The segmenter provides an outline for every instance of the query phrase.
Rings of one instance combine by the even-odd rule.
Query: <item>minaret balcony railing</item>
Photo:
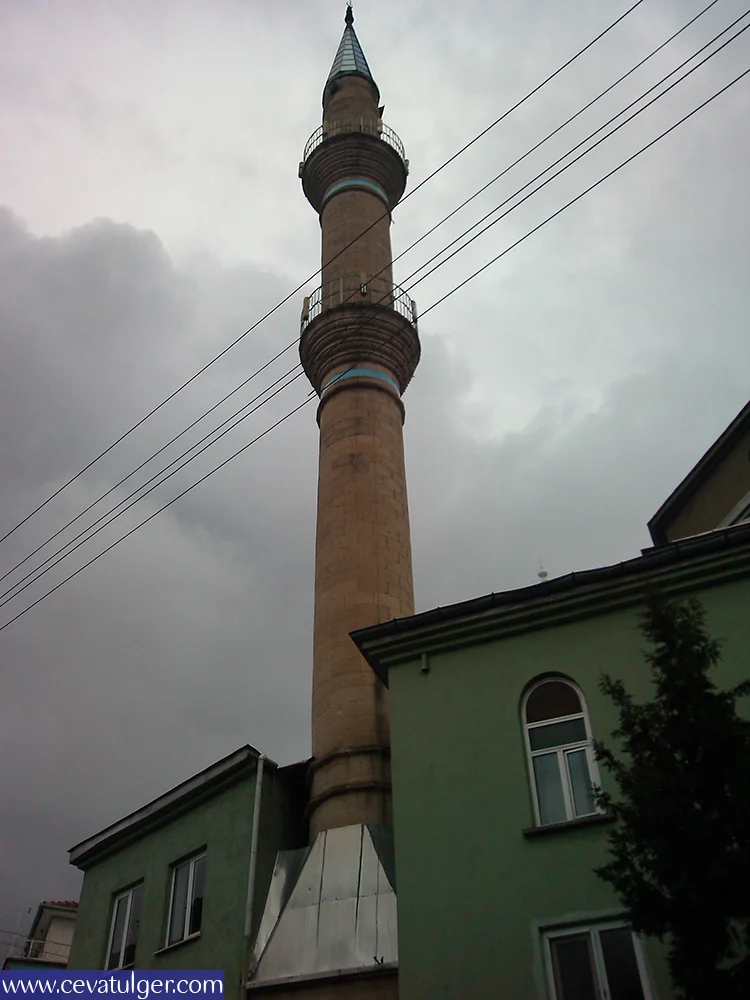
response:
[[[309,139],[304,149],[303,163],[307,161],[309,157],[324,141],[335,136],[351,133],[361,133],[375,137],[386,143],[398,154],[408,172],[408,162],[406,158],[404,145],[396,133],[379,119],[361,117],[335,120],[319,126]]]
[[[305,330],[309,323],[323,312],[338,306],[349,305],[371,305],[389,307],[406,319],[417,330],[417,305],[405,290],[382,277],[378,277],[368,280],[362,275],[346,275],[331,280],[314,290],[310,295],[305,297],[301,317],[301,333]]]

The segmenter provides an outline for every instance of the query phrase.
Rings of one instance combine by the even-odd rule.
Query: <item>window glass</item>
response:
[[[195,860],[193,864],[193,882],[192,887],[188,934],[196,933],[201,930],[205,874],[205,865],[206,861],[205,856]]]
[[[582,713],[582,707],[577,693],[571,685],[562,681],[551,680],[541,684],[529,695],[526,706],[526,722],[531,723]]]
[[[114,905],[111,928],[109,951],[105,965],[106,969],[119,969],[131,967],[134,961],[140,921],[141,904],[143,888],[141,884],[117,897]]]
[[[113,918],[113,929],[111,942],[109,959],[107,963],[107,969],[115,969],[120,968],[120,960],[122,949],[122,944],[128,905],[129,896],[127,894],[116,900]]]
[[[188,888],[191,864],[189,862],[178,867],[174,870],[171,914],[168,943],[172,944],[182,940],[185,936],[185,924]]]
[[[631,927],[624,925],[616,926],[606,924],[559,935],[553,934],[548,939],[555,1000],[645,1000],[645,985],[638,963]]]
[[[750,519],[750,502],[740,513],[735,516],[730,523],[732,525],[738,524],[742,522]]]
[[[569,821],[594,814],[598,811],[591,783],[598,783],[598,775],[592,749],[590,730],[582,695],[571,682],[552,679],[541,682],[531,689],[525,704],[525,728],[536,821],[541,825]]]
[[[587,740],[585,723],[582,717],[557,723],[529,728],[529,741],[532,750],[539,750],[574,743],[583,742]]]
[[[558,757],[557,753],[537,755],[533,758],[533,762],[541,824],[564,822],[567,817]]]
[[[586,750],[582,749],[567,752],[566,756],[571,782],[574,809],[576,817],[592,814],[596,809]]]
[[[611,1000],[644,1000],[644,994],[631,931],[629,927],[619,927],[600,931],[599,935]]]
[[[135,959],[135,950],[139,931],[142,896],[142,886],[138,886],[131,892],[131,902],[129,918],[122,964],[124,967],[132,965]]]
[[[556,939],[551,942],[552,958],[557,1000],[599,1000],[592,954],[590,933],[585,933]]]
[[[175,944],[201,931],[202,922],[206,863],[206,855],[201,855],[174,868],[172,887],[172,896],[168,939],[167,944]]]

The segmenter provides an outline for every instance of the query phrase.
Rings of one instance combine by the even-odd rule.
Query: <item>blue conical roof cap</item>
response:
[[[353,12],[350,4],[346,11],[345,22],[346,26],[326,83],[326,89],[335,80],[343,76],[352,75],[362,76],[371,82],[377,91],[378,89],[370,70],[359,41],[353,27]]]

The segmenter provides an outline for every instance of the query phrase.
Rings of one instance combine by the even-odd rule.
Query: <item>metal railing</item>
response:
[[[380,139],[396,151],[408,169],[408,162],[406,158],[404,145],[396,133],[379,119],[360,117],[334,120],[319,126],[306,143],[303,155],[303,162],[307,161],[312,152],[327,139],[342,134],[360,132]]]
[[[19,959],[24,958],[53,961],[60,963],[67,962],[71,948],[70,943],[57,942],[45,939],[28,939],[24,935],[7,932],[0,932],[0,948],[7,949],[6,957]]]
[[[301,319],[301,332],[305,330],[308,324],[324,311],[337,306],[347,304],[381,305],[392,309],[405,318],[416,328],[417,324],[417,306],[405,290],[381,277],[377,277],[368,281],[364,275],[345,275],[327,282],[316,289],[304,299]]]

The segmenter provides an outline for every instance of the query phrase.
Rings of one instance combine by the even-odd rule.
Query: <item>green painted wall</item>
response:
[[[646,666],[641,658],[636,608],[519,635],[457,651],[430,655],[430,672],[423,674],[417,661],[390,669],[392,760],[399,918],[400,993],[404,1000],[480,1000],[492,996],[529,1000],[547,996],[539,943],[540,922],[559,923],[579,915],[618,914],[617,898],[591,871],[605,858],[607,825],[571,828],[527,839],[522,831],[534,823],[519,706],[525,686],[543,672],[562,672],[578,683],[587,698],[594,735],[607,741],[617,721],[611,703],[597,691],[602,671],[624,678],[635,698],[646,700],[650,693]],[[725,638],[723,665],[716,674],[716,683],[728,687],[750,674],[750,581],[721,586],[698,594],[708,612],[709,627],[715,636]],[[671,995],[661,949],[648,943],[646,950],[655,995],[665,1000]]]
[[[142,880],[144,884],[143,908],[134,968],[145,970],[224,969],[226,997],[240,997],[240,980],[255,783],[254,773],[247,774],[209,799],[89,868],[85,873],[69,967],[76,969],[100,969],[104,967],[115,895]],[[277,851],[300,844],[298,817],[293,804],[274,772],[266,769],[263,784],[254,911],[254,930],[260,920]],[[207,860],[205,892],[201,936],[164,950],[173,863],[206,847]]]

